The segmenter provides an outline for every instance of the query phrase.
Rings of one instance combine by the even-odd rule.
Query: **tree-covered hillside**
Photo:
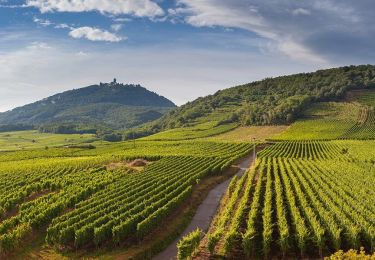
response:
[[[360,66],[352,66],[322,70],[311,73],[302,73],[288,76],[284,76],[273,78],[269,78],[219,91],[212,95],[195,100],[184,105],[170,112],[143,129],[143,134],[157,132],[166,129],[190,126],[207,121],[217,121],[217,125],[236,122],[240,125],[269,125],[290,123],[300,116],[302,110],[309,107],[313,103],[319,101],[329,101],[343,98],[346,91],[356,89],[365,89],[375,87],[375,66],[369,65],[362,65]]]
[[[4,113],[0,113],[0,124],[29,124],[38,126],[44,124],[67,124],[76,123],[88,125],[100,125],[116,129],[132,127],[157,119],[170,109],[175,107],[174,103],[167,99],[138,85],[127,85],[119,84],[115,82],[109,83],[100,83],[100,85],[94,85],[57,94],[34,103],[23,106]]]

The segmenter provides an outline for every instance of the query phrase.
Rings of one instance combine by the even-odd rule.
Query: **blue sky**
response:
[[[179,0],[0,0],[0,111],[5,111],[65,90],[110,81],[115,77],[123,83],[138,83],[149,89],[167,97],[179,105],[221,89],[263,78],[350,64],[373,64],[375,56],[375,20],[374,16],[375,2],[371,0],[311,0]]]

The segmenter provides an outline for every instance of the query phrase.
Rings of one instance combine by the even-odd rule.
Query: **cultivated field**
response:
[[[259,155],[256,166],[239,179],[233,179],[226,196],[222,202],[223,206],[219,212],[199,250],[198,256],[203,258],[208,255],[213,255],[238,259],[249,257],[255,258],[262,257],[301,257],[305,256],[316,257],[326,255],[341,249],[358,248],[362,245],[369,253],[375,248],[375,194],[372,187],[375,187],[375,172],[374,163],[375,153],[373,141],[358,141],[354,143],[342,141],[327,142],[307,141],[280,142],[263,150]],[[355,152],[358,146],[365,148],[367,153],[359,154]]]
[[[362,248],[368,252],[373,253],[375,248],[375,194],[373,188],[375,184],[375,129],[373,108],[370,106],[372,99],[368,97],[371,92],[366,92],[356,103],[320,103],[307,110],[303,119],[298,120],[282,133],[269,138],[268,146],[258,153],[256,164],[240,178],[233,178],[226,194],[222,199],[220,208],[204,237],[197,231],[192,233],[180,242],[180,255],[192,255],[197,259],[225,258],[223,259],[317,258],[328,256],[336,251]],[[223,135],[233,135],[238,129]]]
[[[181,142],[149,142],[139,141],[122,143],[114,145],[104,145],[95,149],[63,148],[44,149],[2,153],[0,157],[1,164],[0,171],[0,249],[2,256],[11,253],[21,245],[27,244],[28,238],[33,234],[38,237],[43,236],[47,245],[51,248],[58,248],[69,251],[75,249],[137,244],[155,228],[190,196],[194,187],[207,177],[223,172],[238,158],[242,157],[252,149],[252,144],[237,144],[187,141]],[[132,167],[127,162],[137,158],[143,158],[147,163],[141,169]]]
[[[197,259],[224,258],[232,259],[261,258],[317,258],[330,255],[340,249],[358,249],[362,247],[368,252],[373,252],[375,247],[375,115],[371,105],[372,95],[370,91],[354,102],[330,102],[318,103],[304,112],[303,118],[288,126],[262,126],[240,127],[233,123],[223,124],[216,120],[209,122],[198,122],[194,126],[178,128],[133,141],[114,143],[99,142],[92,135],[44,135],[31,131],[0,134],[4,144],[0,153],[0,258],[89,258],[135,258],[148,259],[162,250],[182,232],[209,189],[232,176],[233,163],[254,151],[253,137],[259,146],[256,164],[243,175],[233,178],[208,231],[191,233],[179,243],[179,257],[184,258],[194,255]],[[93,141],[94,146],[68,146]],[[219,112],[212,118],[219,119]]]
[[[191,127],[177,128],[158,133],[141,139],[144,140],[150,140],[154,141],[167,140],[186,140],[193,139],[204,138],[221,134],[233,130],[238,126],[235,124],[230,124],[220,125],[216,122],[209,122],[207,123],[202,123]]]
[[[272,139],[279,140],[308,140],[312,139],[317,140],[335,139],[344,135],[352,127],[356,124],[356,121],[361,109],[357,104],[349,103],[325,102],[327,103],[319,103],[314,105],[303,113],[303,118],[298,120],[294,123],[284,132],[279,135],[272,137]]]
[[[28,131],[6,132],[0,133],[0,151],[19,150],[37,148],[41,148],[67,145],[87,143],[93,142],[99,140],[92,134],[55,134],[41,133],[36,130],[30,130]]]
[[[280,125],[273,126],[257,126],[239,127],[235,129],[225,133],[210,137],[210,140],[224,141],[239,142],[253,142],[255,138],[255,140],[259,141],[263,141],[266,139],[272,139],[274,136],[279,134],[286,130],[288,126]]]

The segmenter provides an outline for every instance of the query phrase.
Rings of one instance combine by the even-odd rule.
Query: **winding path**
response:
[[[198,228],[204,231],[208,230],[210,224],[215,214],[220,203],[221,198],[226,191],[229,185],[231,179],[228,179],[215,187],[210,191],[208,195],[198,208],[196,213],[191,222],[180,237],[179,237],[174,241],[163,251],[153,258],[155,260],[175,260],[177,255],[177,244],[180,239],[192,231]],[[252,151],[251,154],[243,160],[241,162],[239,165],[239,171],[235,174],[239,177],[242,176],[245,172],[252,164],[254,160]]]

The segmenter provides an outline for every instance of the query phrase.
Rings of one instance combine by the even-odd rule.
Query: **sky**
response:
[[[375,1],[370,0],[172,0],[0,0],[0,111],[6,111],[66,90],[83,87],[101,82],[109,82],[116,77],[118,82],[139,84],[170,99],[177,104],[181,105],[198,97],[214,93],[218,90],[264,78],[354,64],[374,64],[375,54]]]

